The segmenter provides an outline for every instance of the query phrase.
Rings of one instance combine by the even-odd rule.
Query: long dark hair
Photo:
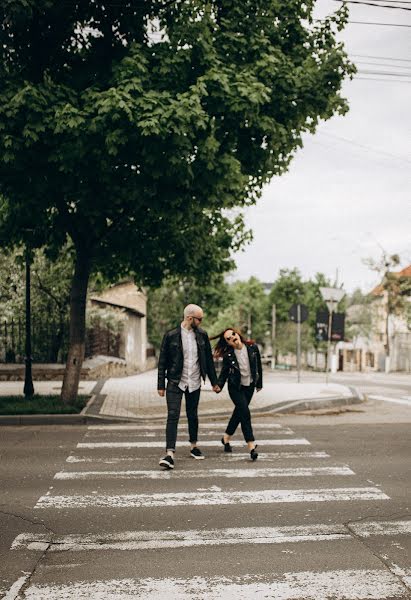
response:
[[[255,342],[251,340],[246,340],[238,329],[234,327],[226,327],[222,332],[216,335],[209,338],[210,340],[219,339],[215,346],[213,354],[215,358],[222,358],[231,348],[225,339],[224,335],[226,331],[230,330],[237,334],[240,338],[243,343],[247,345],[251,345]]]

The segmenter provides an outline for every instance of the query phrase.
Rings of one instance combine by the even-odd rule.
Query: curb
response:
[[[111,415],[102,415],[98,413],[103,399],[96,389],[96,393],[90,399],[80,414],[69,414],[61,415],[57,414],[9,415],[0,416],[0,425],[84,425],[102,422],[110,424],[133,422],[140,423],[159,421],[163,422],[167,415],[148,415],[134,418]],[[349,386],[352,396],[348,397],[334,396],[336,397],[289,400],[262,407],[253,408],[253,414],[259,416],[281,414],[290,414],[304,410],[317,410],[362,403],[366,400],[364,396],[357,388]],[[218,417],[227,417],[231,415],[231,411],[200,412],[199,419],[212,419]]]

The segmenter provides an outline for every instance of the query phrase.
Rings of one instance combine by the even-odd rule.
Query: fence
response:
[[[32,352],[32,358],[34,363],[65,363],[67,358],[69,330],[69,323],[65,321],[58,323],[51,321],[33,319],[31,324]],[[85,354],[86,358],[99,354],[120,357],[121,353],[121,337],[119,333],[112,330],[101,319],[94,319],[92,325],[86,329]],[[0,363],[23,363],[25,355],[25,322],[21,319],[11,319],[13,320],[0,322]]]

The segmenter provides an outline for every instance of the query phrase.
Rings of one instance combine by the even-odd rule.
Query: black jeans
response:
[[[235,407],[226,429],[226,434],[232,436],[240,423],[244,438],[246,442],[250,442],[255,441],[251,423],[251,417],[249,407],[255,388],[254,383],[249,386],[245,386],[241,385],[240,390],[233,388],[229,386],[229,394],[232,401],[235,405]]]
[[[188,426],[190,443],[196,443],[198,434],[198,405],[200,397],[200,388],[191,393],[187,390],[184,392],[173,382],[169,381],[167,384],[166,393],[167,406],[168,412],[166,430],[166,450],[175,450],[176,446],[177,431],[181,408],[182,397],[184,393],[186,404],[186,411],[188,422]]]

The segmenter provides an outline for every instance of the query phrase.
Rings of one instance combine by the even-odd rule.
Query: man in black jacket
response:
[[[167,332],[163,337],[158,364],[158,394],[162,397],[166,396],[168,414],[166,430],[166,456],[159,461],[160,466],[169,469],[174,469],[174,455],[176,447],[177,430],[181,407],[182,396],[185,395],[189,434],[191,449],[190,455],[196,459],[204,459],[204,455],[197,446],[198,424],[198,405],[200,397],[201,379],[205,380],[207,374],[215,392],[219,391],[211,348],[207,333],[199,327],[204,317],[201,307],[191,304],[184,308],[184,318],[180,326]],[[167,377],[167,388],[165,383]]]

